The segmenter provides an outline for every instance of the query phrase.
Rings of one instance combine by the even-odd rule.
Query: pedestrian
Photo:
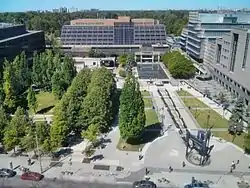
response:
[[[31,164],[31,159],[29,157],[28,162],[28,166],[32,165]]]
[[[235,169],[235,162],[233,160],[232,163],[231,167],[234,169]]]
[[[230,173],[234,172],[233,171],[233,167],[230,167]]]
[[[13,169],[13,164],[14,163],[10,162],[10,169],[14,170]]]
[[[172,172],[173,170],[173,169],[170,164],[169,168],[169,172]]]
[[[185,167],[186,166],[185,161],[183,161],[182,166]]]

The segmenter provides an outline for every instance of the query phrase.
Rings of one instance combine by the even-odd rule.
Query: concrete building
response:
[[[230,33],[231,29],[235,27],[244,28],[250,28],[250,14],[240,12],[238,13],[227,14],[215,13],[209,13],[189,12],[189,19],[187,27],[183,31],[181,37],[181,48],[185,51],[192,57],[198,61],[202,62],[204,58],[204,55],[207,42],[214,42],[217,38],[221,38],[225,33]]]
[[[73,57],[73,58],[75,62],[74,64],[78,73],[80,71],[84,68],[88,68],[92,69],[102,67],[100,66],[104,66],[110,69],[113,69],[115,66],[115,57],[98,58],[93,58],[85,57],[87,58],[79,57]]]
[[[250,30],[241,28],[234,28],[230,33],[223,35],[222,39],[217,39],[215,43],[209,43],[210,47],[207,51],[208,57],[205,62],[209,67],[214,79],[218,81],[222,85],[237,96],[240,96],[244,98],[247,104],[249,103],[250,99],[250,38]],[[208,61],[210,55],[211,59]]]
[[[44,50],[45,49],[45,45],[44,32],[42,31],[27,31],[25,27],[25,25],[16,25],[4,23],[0,23],[0,62],[2,62],[5,58],[9,60],[12,60],[23,51],[25,52],[28,58],[33,56],[34,51],[35,51],[39,52]]]

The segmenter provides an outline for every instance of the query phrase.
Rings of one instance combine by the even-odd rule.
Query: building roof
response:
[[[229,18],[237,18],[237,23],[250,23],[250,14],[248,13],[236,12],[238,13],[229,13],[225,14],[221,13],[206,13],[190,12],[191,15],[195,15],[198,16],[198,17],[202,24],[203,23],[224,23],[224,18],[228,17]]]
[[[31,32],[30,32],[20,35],[8,38],[1,40],[0,39],[0,43],[12,40],[22,37],[30,35],[41,32],[43,31],[33,31]]]
[[[136,25],[152,25],[159,24],[159,20],[149,19],[145,18],[139,19],[132,19],[128,16],[118,16],[118,18],[116,19],[78,19],[70,21],[71,25],[87,25],[104,26],[114,26],[115,23],[129,23],[131,22],[135,24]]]

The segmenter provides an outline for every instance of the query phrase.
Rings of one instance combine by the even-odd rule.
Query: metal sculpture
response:
[[[210,157],[210,154],[214,146],[215,145],[209,146],[209,144],[211,136],[211,131],[210,129],[205,131],[206,130],[191,131],[187,130],[186,135],[186,158],[188,159],[189,157],[193,152],[194,149],[200,156],[199,158],[198,156],[199,164],[199,165],[203,166],[204,165],[207,163]]]

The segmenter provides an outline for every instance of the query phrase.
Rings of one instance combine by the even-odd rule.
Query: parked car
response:
[[[16,172],[10,169],[5,168],[1,168],[3,169],[0,169],[0,177],[9,177],[7,178],[11,177],[14,177],[16,174]]]
[[[28,171],[30,172],[26,172],[22,174],[20,178],[23,180],[40,181],[42,179],[43,179],[44,176],[41,174],[36,172],[32,172]]]
[[[133,184],[133,188],[157,188],[156,184],[154,182],[147,180],[143,180],[139,181],[135,181]]]

